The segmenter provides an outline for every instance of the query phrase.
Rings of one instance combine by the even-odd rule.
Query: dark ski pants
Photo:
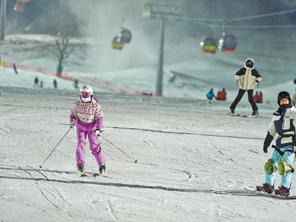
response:
[[[253,98],[253,89],[251,90],[247,90],[239,89],[239,91],[235,99],[232,103],[230,107],[231,110],[235,110],[235,109],[237,105],[240,101],[246,91],[247,91],[248,95],[248,99],[250,104],[251,104],[252,108],[253,111],[257,111],[258,109],[258,108]]]

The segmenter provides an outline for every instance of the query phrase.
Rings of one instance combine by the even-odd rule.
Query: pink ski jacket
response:
[[[72,110],[71,109],[70,119],[70,123],[73,123],[77,125],[77,127],[81,126],[82,127],[102,129],[103,125],[104,116],[100,106],[96,101],[97,100],[92,99],[92,101],[88,103],[81,102],[80,100],[76,102]]]

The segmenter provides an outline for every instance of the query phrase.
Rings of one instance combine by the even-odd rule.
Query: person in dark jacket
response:
[[[54,79],[53,82],[54,89],[57,89],[58,88],[58,84],[56,79]]]
[[[18,71],[15,63],[13,63],[13,67],[15,74],[18,74]]]
[[[277,102],[279,106],[278,110],[274,113],[270,124],[268,128],[267,134],[264,141],[263,148],[264,153],[268,153],[268,148],[271,144],[275,138],[275,145],[271,145],[274,149],[271,159],[266,162],[264,167],[265,171],[265,183],[261,186],[257,186],[255,190],[265,192],[270,194],[274,192],[276,195],[285,196],[289,196],[290,192],[290,188],[292,179],[292,173],[295,171],[292,165],[295,157],[295,147],[296,143],[295,138],[296,116],[296,108],[291,103],[291,98],[288,92],[283,91],[278,94]],[[281,186],[275,190],[274,187],[276,173],[277,170],[281,176]]]
[[[38,77],[35,77],[34,80],[34,88],[37,87],[38,87],[39,80]]]

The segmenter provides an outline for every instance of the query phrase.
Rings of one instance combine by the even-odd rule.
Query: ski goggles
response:
[[[80,95],[82,98],[87,98],[91,97],[92,94],[89,92],[81,92]]]

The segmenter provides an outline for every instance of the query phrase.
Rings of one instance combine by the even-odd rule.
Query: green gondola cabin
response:
[[[112,48],[118,50],[122,50],[124,46],[124,43],[122,42],[120,37],[119,36],[115,36],[112,41]]]
[[[218,48],[216,39],[212,37],[207,36],[207,37],[204,38],[203,41],[200,42],[200,45],[203,51],[203,52],[207,53],[211,53],[212,54],[216,53],[217,49]]]

